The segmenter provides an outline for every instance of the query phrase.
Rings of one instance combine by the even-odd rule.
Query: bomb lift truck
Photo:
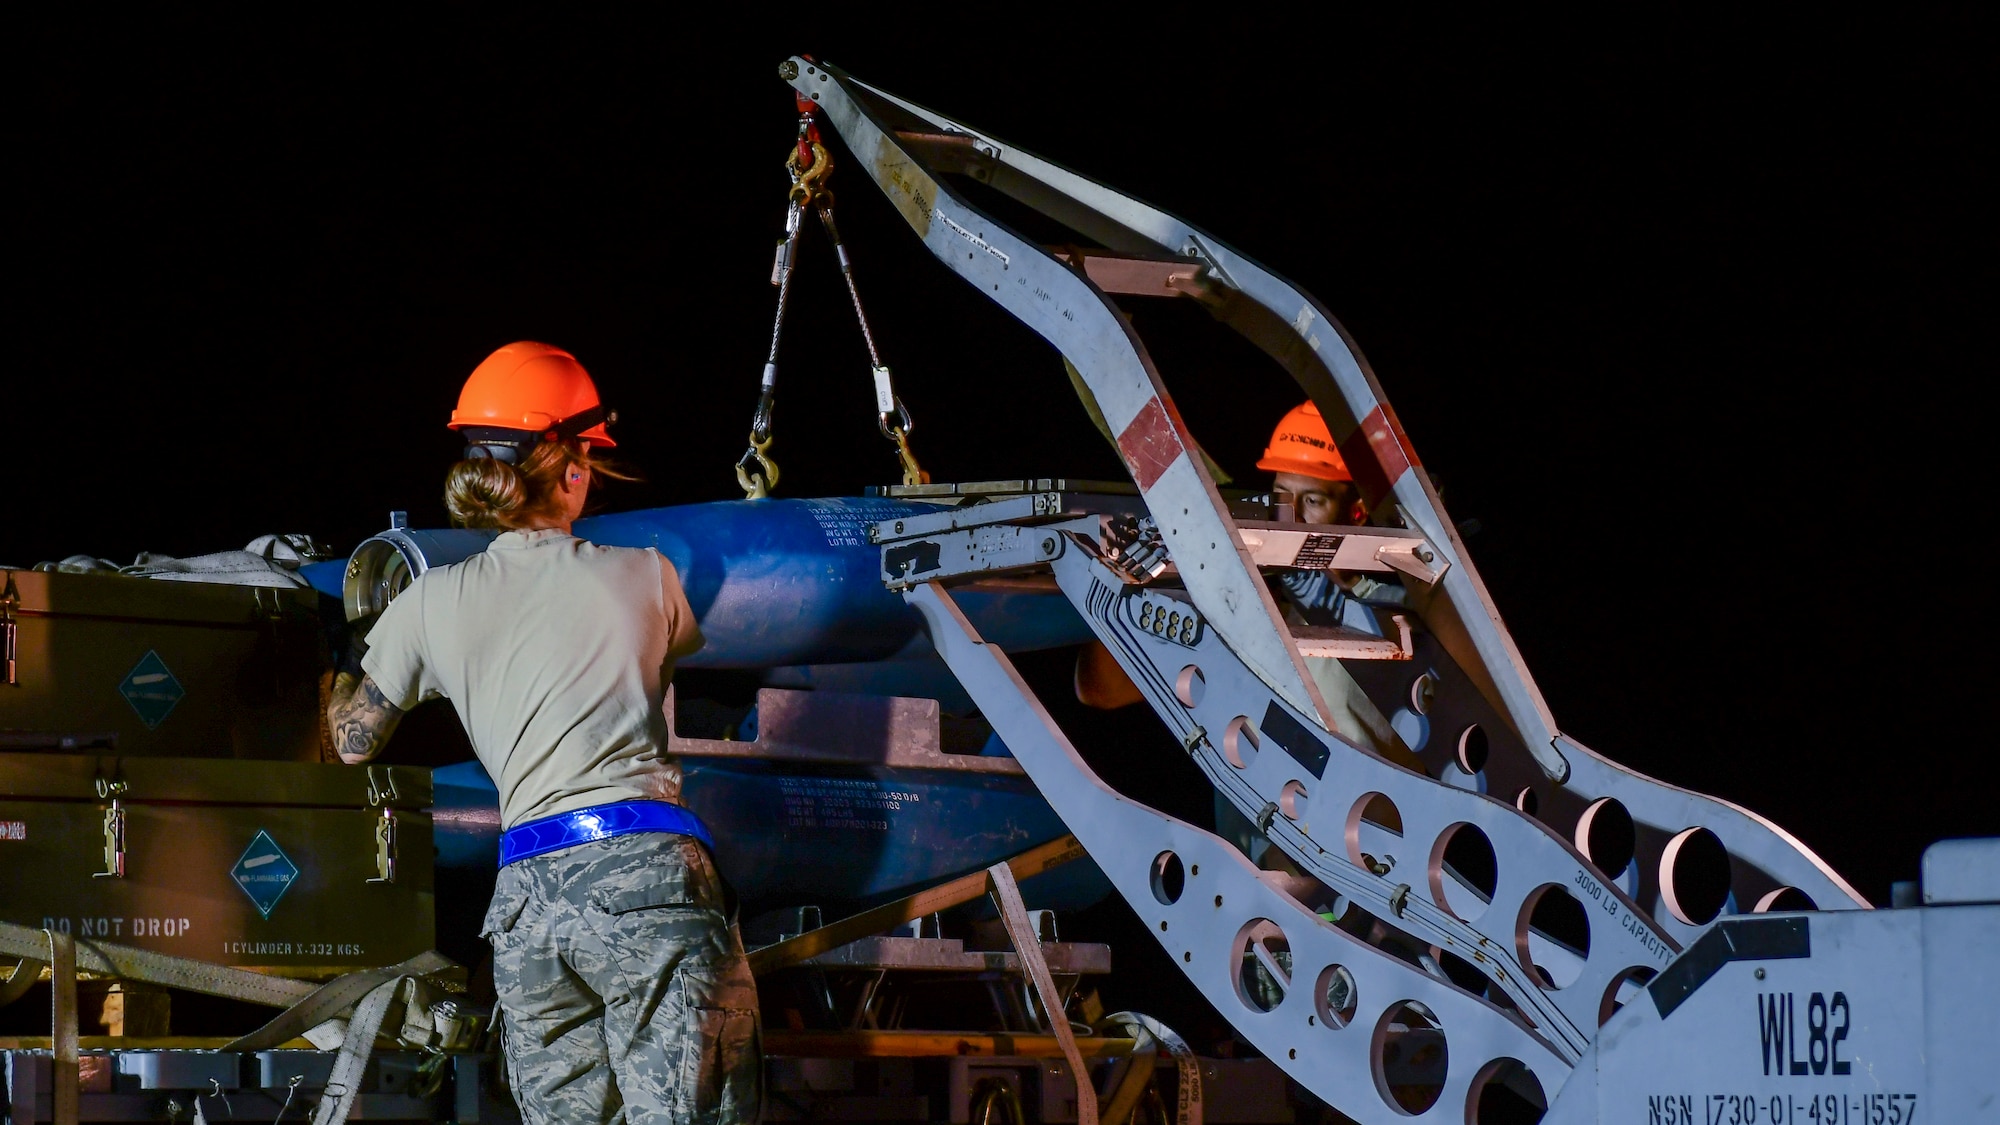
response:
[[[905,464],[904,484],[874,490],[895,512],[865,526],[867,576],[919,613],[932,647],[1018,762],[949,768],[994,776],[1022,769],[1070,834],[1007,862],[828,925],[808,923],[752,953],[760,972],[864,970],[863,1018],[889,965],[880,933],[901,926],[921,946],[924,917],[990,891],[1014,954],[902,948],[900,967],[967,957],[1014,981],[1024,1034],[899,1039],[904,1053],[952,1056],[939,1089],[861,1089],[856,1075],[893,1035],[773,1031],[776,1116],[1015,1121],[1242,1120],[1168,1028],[1131,1015],[1117,1040],[1080,1041],[1069,1026],[1076,977],[1103,967],[1038,932],[1016,879],[1087,852],[1178,969],[1256,1052],[1341,1119],[1364,1121],[1827,1125],[2000,1122],[1993,1042],[2000,1001],[2000,840],[1944,840],[1928,849],[1915,897],[1877,910],[1800,842],[1756,813],[1625,770],[1562,732],[1540,695],[1395,414],[1349,338],[1316,299],[1188,223],[801,55],[780,66],[803,111],[790,234],[813,209],[823,122],[943,266],[1055,346],[1131,476],[1129,485],[1047,479],[934,485],[915,468],[906,416],[876,361],[882,426]],[[379,888],[420,924],[325,986],[133,948],[140,934],[2,927],[0,949],[21,962],[0,984],[1,1004],[49,973],[57,1015],[51,1039],[5,1041],[7,1121],[77,1120],[80,1082],[85,1121],[214,1117],[232,1091],[305,1092],[316,1118],[491,1119],[493,1074],[467,1052],[481,1029],[430,944],[429,772],[400,766],[321,781],[303,761],[256,774],[246,762],[167,768],[70,734],[30,768],[3,754],[0,796],[14,802],[71,799],[95,782],[106,886],[126,877],[127,816],[169,835],[193,799],[286,807],[308,837],[371,840],[352,855],[289,854],[260,829],[247,850],[212,856],[266,921],[288,886],[328,872]],[[1120,300],[1192,301],[1270,356],[1319,408],[1367,503],[1365,525],[1305,525],[1281,499],[1222,492]],[[1042,592],[1051,611],[1075,615],[1215,791],[1216,817],[1204,824],[1174,818],[1115,791],[1090,768],[972,603],[995,579]],[[80,1074],[73,978],[80,971],[288,1008],[271,1026],[230,1043],[99,1043]],[[479,536],[393,528],[332,567],[349,619],[362,626],[413,574],[484,547]],[[1374,576],[1404,591],[1370,628],[1298,623],[1269,584],[1284,572]],[[133,751],[187,693],[150,649],[118,685],[146,726],[120,746]],[[210,593],[219,621],[278,643],[287,622],[312,615],[308,598]],[[215,725],[240,759],[294,756],[304,738],[243,709]],[[769,432],[772,366],[740,475],[753,496],[776,484]],[[1,610],[13,682],[17,615],[32,615],[9,575]],[[1162,1045],[1179,1097],[1143,1099]],[[757,749],[777,745],[778,702],[807,714],[801,695],[771,698]],[[745,744],[681,737],[677,752],[740,757]],[[921,768],[946,768],[936,750],[895,744],[885,753]],[[1002,210],[1064,228],[1064,238],[1025,238]],[[188,918],[162,908],[144,940],[186,933]],[[1009,1043],[1041,1084],[1007,1073]],[[401,1049],[370,1055],[374,1026]],[[36,883],[7,874],[0,886],[23,895]],[[132,616],[109,609],[92,617],[107,629]]]
[[[1054,487],[1002,498],[941,497],[937,516],[878,525],[884,580],[924,614],[933,643],[1075,834],[1191,982],[1266,1056],[1342,1114],[1362,1122],[1496,1120],[1518,1113],[1555,1123],[2000,1121],[2000,1081],[1991,1066],[2000,974],[1986,954],[2000,931],[2000,840],[1940,841],[1924,856],[1923,909],[1876,910],[1798,840],[1754,812],[1631,772],[1565,735],[1546,706],[1380,386],[1336,320],[1312,297],[1188,223],[809,58],[792,57],[780,72],[824,116],[927,248],[957,276],[1046,339],[1071,363],[1135,482],[1142,513],[1117,499]],[[984,643],[952,598],[955,578],[1044,568],[1219,793],[1289,862],[1265,871],[1220,836],[1124,799],[1096,778],[998,647]],[[1366,527],[1307,526],[1234,506],[1222,493],[1117,298],[1197,301],[1288,372],[1325,418],[1374,516]],[[1264,578],[1284,567],[1381,573],[1409,593],[1385,639],[1288,623]],[[1335,721],[1324,691],[1346,678],[1407,731],[1424,770],[1389,760]],[[976,201],[998,196],[1070,229],[1075,243],[1056,247],[1023,238]]]

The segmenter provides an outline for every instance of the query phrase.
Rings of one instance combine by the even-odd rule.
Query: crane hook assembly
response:
[[[828,185],[836,165],[821,137],[815,117],[817,105],[805,96],[796,97],[800,115],[796,137],[786,156],[785,167],[791,182],[787,198],[785,233],[778,243],[770,281],[778,290],[777,306],[747,448],[735,465],[736,477],[748,500],[768,497],[777,484],[779,468],[770,455],[780,344],[806,211],[816,213],[836,256],[869,357],[879,431],[893,443],[904,486],[927,484],[930,478],[917,461],[909,440],[914,425],[908,410],[894,390],[890,369],[882,360],[860,296],[852,262],[834,216],[835,195]]]

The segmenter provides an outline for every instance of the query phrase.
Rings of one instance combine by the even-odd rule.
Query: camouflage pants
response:
[[[494,950],[493,966],[511,1085],[526,1122],[670,1122],[676,1125],[735,1125],[757,1121],[762,1090],[756,987],[707,849],[685,836],[646,832],[579,846],[516,862],[502,869],[483,930]]]

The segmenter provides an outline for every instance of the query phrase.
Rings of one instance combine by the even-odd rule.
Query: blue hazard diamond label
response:
[[[185,690],[155,651],[149,650],[120,683],[118,690],[133,708],[149,730],[156,728],[185,696]]]
[[[248,847],[231,870],[231,876],[250,898],[267,920],[277,902],[298,877],[300,871],[265,831],[260,829]]]

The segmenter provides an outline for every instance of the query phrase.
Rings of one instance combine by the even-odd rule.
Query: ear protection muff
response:
[[[599,404],[561,421],[545,431],[525,430],[502,427],[465,425],[458,428],[467,441],[463,457],[467,459],[489,458],[515,465],[521,464],[537,445],[545,441],[574,440],[582,436],[584,431],[599,426],[606,426],[617,421],[617,413]]]

